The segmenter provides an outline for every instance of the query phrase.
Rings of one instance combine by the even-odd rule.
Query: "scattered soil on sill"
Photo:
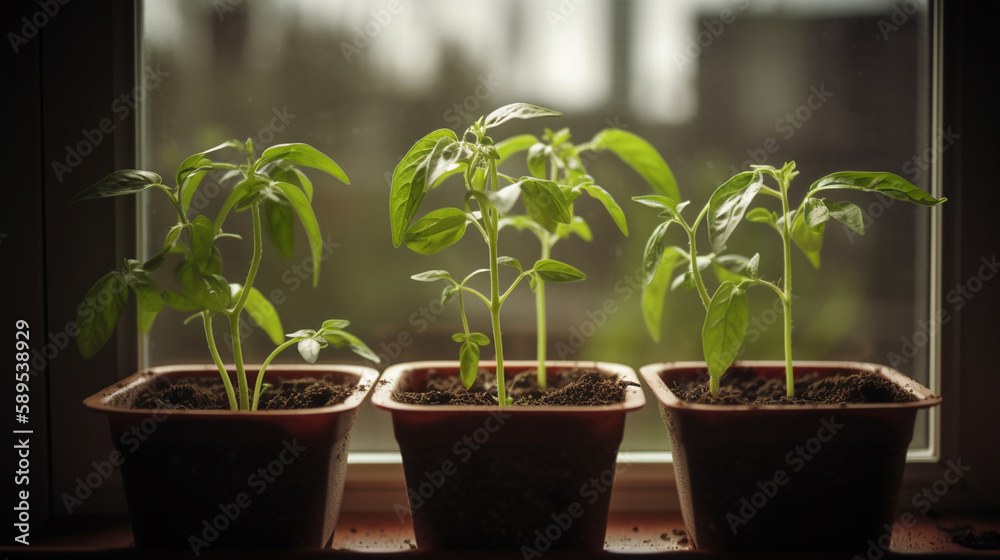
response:
[[[972,527],[967,525],[948,529],[950,528],[938,527],[948,533],[950,542],[974,550],[1000,550],[1000,532],[989,530],[977,531]]]
[[[784,379],[777,378],[767,379],[754,375],[752,368],[732,368],[722,377],[719,394],[714,396],[709,391],[707,379],[690,382],[678,382],[672,390],[681,400],[698,404],[732,405],[831,404],[889,403],[908,402],[918,400],[913,394],[882,376],[872,372],[860,372],[822,377],[817,373],[807,373],[795,381],[795,398],[789,399],[785,396],[786,390]]]
[[[229,403],[221,378],[193,377],[180,379],[158,378],[134,393],[128,393],[111,404],[117,406],[134,409],[185,410],[229,410]],[[343,402],[356,390],[356,386],[342,385],[329,378],[304,378],[286,379],[278,377],[272,382],[273,386],[261,394],[258,410],[281,410],[311,408],[335,405]],[[238,400],[239,389],[234,387]]]
[[[583,369],[577,368],[562,370],[556,374],[545,391],[540,390],[537,383],[537,370],[520,372],[508,380],[506,389],[515,406],[595,406],[622,403],[625,398],[625,391],[631,382],[617,379],[614,375]],[[458,376],[444,374],[433,370],[428,372],[426,386],[423,391],[398,391],[393,396],[395,401],[410,404],[433,405],[497,405],[496,374],[481,369],[474,384],[466,390]]]

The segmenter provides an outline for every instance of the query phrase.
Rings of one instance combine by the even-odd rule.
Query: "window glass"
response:
[[[266,261],[255,285],[273,298],[287,331],[315,326],[330,317],[352,320],[352,329],[390,363],[426,359],[456,359],[457,304],[438,305],[439,286],[411,281],[409,275],[428,269],[471,270],[486,265],[482,243],[472,234],[452,249],[431,257],[392,247],[388,218],[389,178],[397,162],[417,138],[439,127],[462,132],[475,118],[509,102],[525,101],[563,111],[562,118],[508,123],[498,136],[569,126],[579,143],[606,127],[622,128],[646,137],[670,163],[684,197],[700,207],[718,184],[752,164],[797,161],[801,175],[793,187],[801,194],[813,180],[836,170],[883,170],[900,174],[927,190],[930,185],[930,41],[925,2],[701,0],[433,0],[343,1],[146,0],[142,3],[141,70],[164,78],[141,99],[140,165],[170,178],[182,158],[231,138],[252,138],[257,149],[284,142],[306,142],[331,155],[351,177],[350,187],[315,173],[315,206],[327,245],[319,287],[310,286],[305,235],[299,230],[295,257],[285,261],[265,241]],[[828,226],[820,271],[795,253],[794,339],[797,359],[848,359],[889,364],[922,382],[928,383],[929,216],[926,211],[877,196],[844,196],[864,209],[866,234],[862,237],[834,222]],[[625,208],[631,236],[625,238],[597,205],[577,205],[593,229],[594,241],[561,242],[553,256],[587,272],[587,281],[548,289],[549,358],[614,361],[637,367],[649,362],[700,359],[701,304],[682,287],[668,296],[662,342],[655,345],[642,327],[638,270],[645,239],[656,223],[655,213],[628,200],[651,191],[639,177],[611,154],[590,158],[590,172]],[[207,361],[202,329],[177,312],[165,311],[142,342],[145,365]],[[781,322],[774,298],[763,290],[750,293],[752,323],[743,359],[781,359]],[[503,308],[506,359],[534,358],[534,300],[526,287]],[[780,277],[780,245],[764,225],[745,223],[729,250],[750,255],[760,248],[762,272],[772,279]],[[665,451],[666,436],[653,398],[646,408],[630,418],[623,450]],[[366,404],[353,436],[354,451],[395,450],[389,417]],[[147,253],[157,248],[174,215],[153,194],[141,199],[141,238]],[[241,213],[228,226],[246,240],[227,240],[226,274],[235,282],[250,259],[249,217]],[[505,230],[500,253],[531,261],[539,252],[534,237]],[[206,181],[191,205],[215,213],[226,191]],[[248,360],[261,362],[273,347],[264,333],[254,332],[247,347]],[[461,188],[447,183],[432,194],[436,202],[460,205]],[[355,361],[347,351],[325,350],[319,360],[329,363]],[[926,418],[915,433],[914,446],[927,446]],[[477,308],[469,317],[488,331],[488,316]]]

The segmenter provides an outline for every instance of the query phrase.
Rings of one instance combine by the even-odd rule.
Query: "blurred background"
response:
[[[437,255],[425,256],[392,246],[388,218],[389,180],[396,164],[415,141],[438,127],[461,133],[479,116],[518,100],[563,111],[564,117],[511,122],[493,130],[495,139],[569,126],[577,143],[610,126],[641,134],[659,150],[676,175],[682,196],[700,208],[719,184],[754,163],[797,162],[801,174],[793,186],[793,201],[821,176],[839,170],[889,171],[929,189],[931,92],[928,13],[924,2],[764,0],[406,0],[340,1],[304,0],[148,0],[141,2],[140,75],[161,76],[140,95],[140,166],[171,178],[182,158],[231,138],[252,138],[258,150],[282,142],[306,142],[332,156],[352,179],[349,187],[316,171],[314,204],[328,249],[319,286],[312,289],[307,242],[299,228],[295,257],[286,261],[265,240],[265,261],[255,286],[273,298],[287,332],[317,327],[327,318],[351,319],[351,329],[389,363],[426,359],[457,359],[458,346],[449,337],[460,328],[457,304],[438,305],[441,285],[413,282],[409,275],[429,269],[447,269],[457,275],[488,265],[485,247],[475,235]],[[860,237],[836,222],[828,224],[820,271],[795,249],[794,339],[796,359],[864,360],[890,365],[926,384],[929,277],[929,214],[923,209],[862,193],[836,195],[863,208],[867,233]],[[642,322],[638,271],[646,238],[657,223],[656,213],[629,200],[652,190],[612,153],[601,153],[587,159],[589,173],[615,197],[627,215],[630,236],[624,237],[599,205],[583,199],[575,208],[594,230],[593,242],[574,239],[557,244],[552,257],[575,265],[588,275],[586,282],[548,287],[549,359],[614,361],[635,367],[663,360],[701,360],[700,330],[705,315],[696,295],[679,288],[668,295],[661,343],[653,343]],[[166,310],[142,342],[144,366],[207,360],[203,331],[198,324],[181,325],[183,314]],[[752,326],[742,359],[781,359],[781,308],[768,291],[750,292]],[[503,308],[506,359],[534,359],[534,299],[526,285]],[[761,255],[761,275],[777,282],[781,273],[780,241],[767,226],[744,222],[729,252]],[[653,399],[630,419],[623,451],[664,451],[668,442]],[[366,404],[353,435],[352,451],[394,451],[389,417]],[[175,214],[153,193],[141,199],[140,240],[148,256],[158,248]],[[238,213],[226,226],[247,239],[227,241],[226,277],[239,282],[250,259],[250,216]],[[499,253],[532,263],[540,251],[534,236],[504,230]],[[192,205],[213,217],[228,192],[206,179]],[[455,177],[428,196],[424,208],[461,204],[462,184]],[[247,360],[261,362],[274,347],[263,332],[253,332]],[[326,349],[319,355],[322,363],[359,362],[346,350]],[[489,332],[488,315],[474,307],[472,328]],[[912,442],[918,448],[928,443],[925,417]],[[505,173],[525,174],[524,158],[514,158]],[[682,232],[673,231],[672,243],[685,245]],[[282,361],[302,361],[291,351]]]

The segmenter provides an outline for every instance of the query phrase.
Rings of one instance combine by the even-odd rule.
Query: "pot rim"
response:
[[[658,374],[669,369],[708,369],[705,361],[680,361],[652,363],[640,367],[641,376],[662,405],[670,408],[717,412],[761,410],[773,411],[832,410],[841,410],[845,408],[862,409],[878,409],[929,408],[942,403],[942,398],[921,384],[891,367],[876,363],[853,361],[793,360],[793,370],[807,369],[828,369],[870,371],[880,374],[917,397],[916,401],[897,403],[764,405],[717,405],[688,403],[678,398]],[[734,362],[732,366],[749,367],[785,367],[784,360],[747,360]]]
[[[319,372],[337,372],[357,375],[356,389],[344,402],[334,405],[314,408],[279,410],[237,411],[227,410],[193,410],[133,409],[119,407],[107,404],[115,397],[127,391],[149,382],[152,378],[180,373],[206,373],[205,377],[218,376],[219,372],[215,365],[199,364],[176,364],[178,365],[156,366],[140,370],[90,396],[83,401],[84,405],[94,411],[110,414],[146,414],[159,411],[165,414],[192,418],[243,415],[250,417],[255,416],[288,417],[327,414],[346,411],[359,407],[379,377],[378,371],[368,366],[339,364],[273,364],[265,375],[280,373],[303,372],[304,376],[313,375]],[[260,364],[246,364],[248,370],[255,368],[259,370]],[[227,371],[234,372],[235,366],[231,364],[226,364]]]
[[[540,414],[576,413],[629,412],[642,408],[645,404],[645,397],[634,369],[626,365],[618,363],[597,361],[546,360],[546,369],[555,371],[576,367],[586,367],[617,374],[619,379],[633,382],[634,385],[627,387],[624,402],[610,405],[582,406],[562,405],[532,406],[511,406],[502,408],[503,412],[523,415]],[[407,362],[391,365],[385,370],[372,392],[372,404],[381,410],[394,411],[448,413],[478,413],[501,410],[500,405],[421,405],[396,402],[392,397],[394,390],[405,374],[418,369],[447,368],[459,368],[459,362],[454,360],[434,360],[426,361]],[[538,360],[504,360],[505,367],[520,368],[537,367]],[[496,361],[482,360],[479,368],[495,371]]]

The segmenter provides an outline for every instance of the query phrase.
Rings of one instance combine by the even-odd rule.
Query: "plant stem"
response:
[[[250,410],[249,394],[246,374],[243,359],[240,330],[240,318],[254,281],[261,260],[262,250],[261,228],[259,204],[254,202],[251,206],[253,221],[253,233],[254,237],[253,256],[247,278],[240,292],[240,297],[230,315],[230,323],[233,346],[234,359],[240,391],[240,410]]]
[[[258,408],[259,398],[263,381],[267,367],[278,354],[290,346],[299,342],[304,338],[298,337],[289,340],[283,343],[274,350],[263,363],[258,373],[255,381],[254,396],[251,410],[256,411]]]
[[[208,345],[214,361],[218,369],[224,385],[231,410],[238,410],[238,405],[233,387],[227,371],[216,346],[212,324],[212,316],[209,311],[205,310],[201,312]]]
[[[705,213],[705,210],[700,214],[692,229],[683,224],[688,234],[690,249],[690,268],[700,297],[704,307],[707,311],[711,302],[711,298],[707,291],[697,263],[697,253],[696,236],[697,228],[701,220]]]
[[[710,377],[710,391],[713,396],[717,395],[720,389],[720,379],[716,377]]]
[[[788,193],[789,183],[787,179],[780,180],[782,207],[784,219],[783,224],[784,273],[783,288],[784,294],[782,298],[784,321],[784,350],[786,366],[786,396],[790,398],[794,397],[794,382],[792,352],[792,321],[791,308],[792,278],[791,255],[791,224],[792,218],[789,214]]]
[[[488,228],[490,263],[490,277],[491,289],[490,308],[496,357],[496,370],[499,406],[506,406],[506,397],[500,319],[500,313],[501,301],[499,288],[498,253],[498,212],[494,209],[489,209]],[[491,186],[495,191],[498,186],[495,160],[490,160],[489,168],[491,177]]]
[[[536,312],[537,358],[538,362],[537,375],[537,385],[543,392],[547,387],[546,358],[547,352],[547,336],[546,317],[545,294],[545,283],[541,278],[537,278],[535,294],[536,298]],[[549,236],[547,231],[541,243],[542,250],[541,259],[549,259],[551,246],[549,242]]]

